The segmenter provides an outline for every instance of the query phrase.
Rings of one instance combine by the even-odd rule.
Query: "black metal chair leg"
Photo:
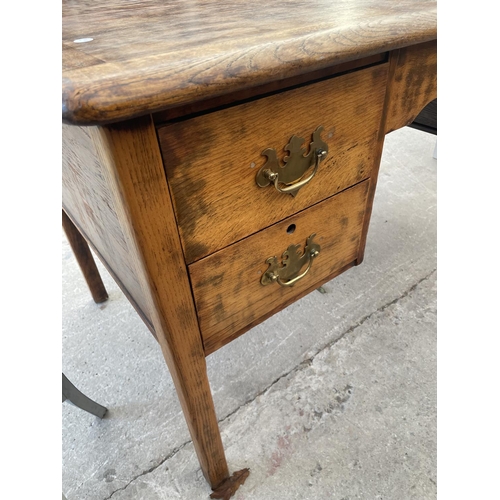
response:
[[[73,385],[63,373],[62,376],[62,402],[67,400],[74,405],[102,419],[107,412],[107,408],[95,402],[86,396]]]

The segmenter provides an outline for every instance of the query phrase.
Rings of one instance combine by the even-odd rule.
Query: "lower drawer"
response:
[[[207,257],[190,265],[189,270],[206,354],[213,352],[251,327],[257,324],[336,275],[354,265],[361,249],[360,245],[370,179],[353,187]],[[313,258],[303,254],[309,237],[308,249],[314,251],[320,246],[318,254]],[[266,285],[261,284],[263,274],[269,277],[273,274],[276,278]],[[283,267],[283,253],[288,249],[287,263]],[[286,286],[299,275],[305,275],[290,286]],[[276,263],[265,262],[271,257],[276,257]],[[290,245],[298,245],[294,250]],[[295,269],[295,273],[290,273],[290,269]]]

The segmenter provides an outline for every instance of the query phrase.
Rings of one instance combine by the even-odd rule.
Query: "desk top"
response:
[[[64,122],[75,124],[98,124],[122,120],[221,95],[383,52],[437,38],[436,0],[286,0],[277,2],[262,0],[63,0],[63,65],[62,106]],[[88,37],[91,41],[77,42]]]

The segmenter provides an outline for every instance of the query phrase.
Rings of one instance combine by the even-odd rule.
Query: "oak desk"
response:
[[[271,2],[166,0],[74,2],[63,0],[63,210],[94,249],[158,341],[172,375],[203,472],[213,489],[229,477],[206,370],[205,357],[289,304],[362,261],[385,134],[410,123],[436,95],[436,3],[430,0],[332,0]]]

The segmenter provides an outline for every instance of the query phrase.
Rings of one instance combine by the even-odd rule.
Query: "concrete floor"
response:
[[[230,471],[248,467],[252,472],[233,499],[426,500],[436,498],[436,159],[432,159],[437,137],[406,128],[387,135],[364,262],[284,310],[207,358],[208,370]],[[63,369],[68,378],[87,395],[110,409],[103,421],[65,402],[62,406],[62,491],[69,500],[114,500],[207,499],[211,491],[200,470],[167,367],[156,342],[102,266],[98,264],[111,299],[100,307],[93,303],[71,251],[63,235]]]

